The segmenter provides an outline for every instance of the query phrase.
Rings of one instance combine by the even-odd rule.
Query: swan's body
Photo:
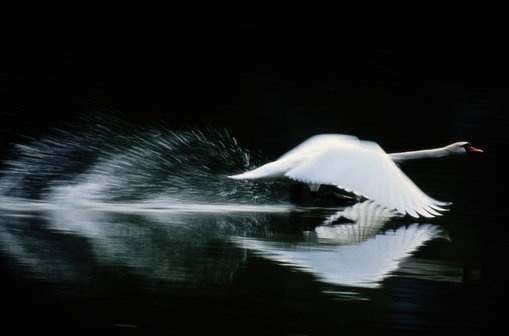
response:
[[[439,211],[444,211],[443,206],[450,204],[436,200],[430,197],[423,192],[395,165],[406,160],[437,157],[483,151],[473,147],[466,141],[459,142],[440,148],[417,151],[388,154],[376,143],[369,141],[363,141],[354,136],[335,134],[324,134],[314,136],[305,141],[276,160],[250,171],[229,177],[235,179],[252,179],[276,177],[285,177],[308,184],[312,191],[316,191],[321,184],[332,185],[344,190],[374,201],[391,209],[395,209],[401,213],[416,217],[422,216],[429,217],[440,215]]]

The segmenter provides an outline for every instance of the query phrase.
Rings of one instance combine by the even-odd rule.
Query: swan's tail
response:
[[[235,175],[231,175],[227,177],[229,178],[234,179],[252,179],[257,177],[253,177],[252,171],[249,171],[247,172]]]
[[[276,164],[276,162],[271,162],[264,165],[249,171],[240,174],[227,176],[230,178],[235,179],[250,179],[267,178],[271,178],[284,176],[285,172],[286,172],[288,167],[285,167],[280,164]]]

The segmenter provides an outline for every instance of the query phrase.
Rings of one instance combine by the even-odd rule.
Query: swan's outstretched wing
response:
[[[304,157],[302,156],[310,155],[332,148],[340,147],[345,146],[359,146],[360,141],[357,137],[349,135],[337,134],[320,134],[311,137],[303,142],[280,157],[279,160],[291,158]]]
[[[354,146],[359,146],[359,139],[356,137],[348,135],[334,134],[319,134],[311,137],[300,144],[283,155],[277,160],[266,164],[255,169],[240,174],[229,176],[230,178],[237,179],[251,179],[277,177],[282,177],[292,168],[308,160],[312,160],[317,155],[331,148],[335,148],[349,145]]]
[[[406,213],[413,217],[423,216],[428,217],[440,215],[439,211],[445,211],[440,207],[448,204],[433,199],[420,190],[397,166],[390,158],[376,143],[368,141],[353,142],[349,141],[314,154],[292,166],[284,175],[295,180],[311,184],[323,184],[334,185],[349,192],[368,198],[391,209],[395,209],[404,214]]]

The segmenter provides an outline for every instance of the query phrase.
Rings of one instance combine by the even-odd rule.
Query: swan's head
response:
[[[461,141],[452,144],[446,147],[448,151],[452,154],[457,154],[461,155],[470,154],[482,153],[484,151],[481,149],[479,149],[472,146],[469,142],[465,141]]]

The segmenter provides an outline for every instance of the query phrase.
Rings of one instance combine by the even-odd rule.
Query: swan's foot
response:
[[[322,198],[335,200],[342,201],[356,201],[357,197],[341,193],[337,191],[333,190],[326,190],[324,191],[311,191],[310,193],[312,197],[317,198]]]
[[[359,200],[355,195],[346,193],[336,187],[332,186],[323,185],[317,190],[311,190],[302,184],[295,184],[290,190],[290,201],[297,204],[302,205],[319,206],[323,207],[330,206],[345,206],[356,202]]]

